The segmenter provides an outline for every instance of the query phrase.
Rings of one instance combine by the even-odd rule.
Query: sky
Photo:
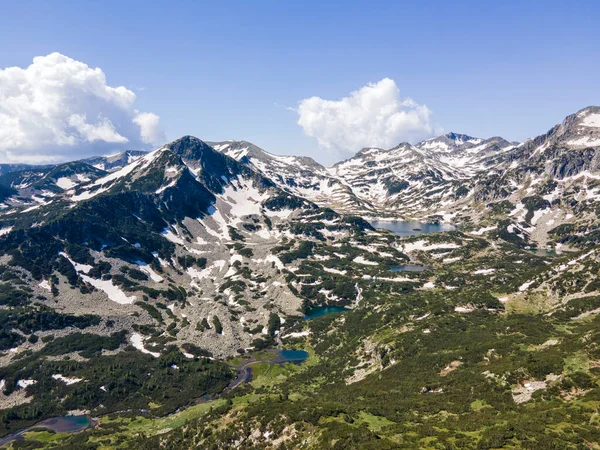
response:
[[[258,1],[39,1],[2,1],[0,44],[0,162],[54,162],[114,152],[123,148],[150,149],[189,133],[206,141],[247,140],[272,153],[310,156],[327,166],[368,146],[390,148],[403,141],[413,142],[451,131],[484,138],[496,136],[519,141],[544,133],[567,115],[589,105],[600,105],[600,37],[596,29],[600,18],[599,1],[457,1]]]

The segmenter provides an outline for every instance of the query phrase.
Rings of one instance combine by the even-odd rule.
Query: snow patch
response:
[[[155,272],[149,265],[142,261],[137,261],[136,263],[140,269],[141,270],[149,275],[152,280],[158,283],[163,281],[163,277],[162,277]]]
[[[324,267],[323,265],[323,269],[325,272],[342,275],[346,275],[348,271],[344,270],[339,270],[332,268]]]
[[[590,114],[583,119],[580,123],[581,126],[590,127],[600,127],[600,114],[596,113],[592,114]]]
[[[60,177],[60,178],[56,180],[55,184],[59,187],[64,190],[68,190],[74,188],[79,183],[76,183],[70,179],[66,177]]]
[[[104,292],[108,296],[110,300],[120,304],[133,304],[136,299],[136,296],[132,296],[128,297],[119,287],[113,285],[112,280],[101,280],[92,278],[86,275],[81,275],[82,279],[96,288]]]
[[[17,381],[17,385],[21,388],[23,388],[23,389],[27,387],[37,383],[37,381],[35,380],[23,379]]]
[[[166,227],[161,233],[162,237],[163,236],[171,242],[176,244],[183,245],[184,245],[184,241],[178,236],[168,227]]]
[[[293,338],[305,337],[310,335],[312,333],[311,332],[307,330],[308,331],[297,332],[293,332],[288,334],[284,336],[282,336],[282,339]]]
[[[138,333],[133,333],[130,337],[130,341],[133,346],[137,349],[143,353],[149,354],[155,358],[160,356],[160,353],[156,352],[152,352],[146,349],[145,350],[144,344],[145,338],[141,335]]]
[[[487,232],[497,229],[497,226],[491,226],[487,227],[481,228],[480,229],[475,231],[471,231],[470,234],[480,236]]]
[[[459,244],[453,243],[440,243],[428,245],[430,243],[425,240],[420,240],[413,242],[409,242],[401,246],[401,251],[408,252],[417,250],[422,251],[428,251],[438,249],[453,249],[460,248]]]
[[[495,272],[496,269],[490,268],[488,269],[481,269],[474,272],[472,273],[478,275],[480,274],[483,275],[487,275],[492,273]]]
[[[83,378],[69,377],[64,377],[63,375],[59,374],[54,374],[56,375],[52,375],[52,378],[58,381],[61,381],[68,385],[71,385],[80,382],[84,380]]]
[[[361,256],[359,256],[355,258],[354,257],[353,262],[356,263],[366,265],[374,266],[379,264],[376,262],[367,260]]]
[[[276,264],[274,265],[278,268],[277,269],[281,270],[284,268],[284,264],[282,262],[277,256],[271,254],[266,257],[266,262],[271,262]]]

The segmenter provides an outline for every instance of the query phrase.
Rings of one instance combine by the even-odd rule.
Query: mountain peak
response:
[[[564,132],[568,129],[587,128],[600,128],[600,107],[596,106],[588,106],[566,117],[559,126]]]
[[[457,145],[461,145],[464,143],[468,142],[473,143],[477,143],[481,142],[481,139],[477,138],[464,134],[452,132],[450,132],[446,134],[445,133],[444,137],[450,140],[455,142]]]
[[[200,144],[208,145],[203,141],[195,136],[189,135],[185,135],[165,145],[165,147],[169,148],[173,148],[178,147],[182,145],[202,145]]]
[[[254,144],[245,140],[239,141],[230,140],[221,142],[207,142],[210,146],[219,152],[224,154],[240,162],[253,164],[253,160],[263,164],[274,164],[280,168],[284,166],[295,167],[299,170],[311,169],[316,170],[324,170],[323,166],[310,157],[304,156],[294,156],[278,155],[268,152]]]
[[[600,146],[600,107],[596,106],[588,106],[566,117],[561,124],[554,126],[544,137],[546,146],[556,144],[573,149],[577,149]]]
[[[595,114],[600,113],[600,106],[591,105],[584,108],[583,108],[576,113],[577,116],[585,116],[591,114]]]
[[[206,154],[217,154],[219,153],[202,140],[194,136],[186,135],[163,146],[164,147],[180,156],[185,160],[199,160]]]
[[[596,106],[589,106],[577,112],[575,115],[578,121],[577,123],[579,127],[590,128],[600,128],[600,107]]]
[[[102,170],[111,171],[117,170],[129,164],[148,152],[137,150],[126,150],[121,152],[103,156],[93,157],[81,160],[81,162],[88,164]]]
[[[484,139],[476,138],[465,134],[450,132],[449,133],[423,141],[416,145],[417,148],[436,152],[447,152],[454,151],[460,148],[468,148],[480,144]]]
[[[384,149],[376,147],[366,147],[361,149],[353,156],[355,157],[362,156],[377,152],[385,151]]]

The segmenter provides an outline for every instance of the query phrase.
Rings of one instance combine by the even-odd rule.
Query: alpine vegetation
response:
[[[600,391],[600,107],[587,106],[541,135],[521,142],[448,133],[413,144],[401,141],[391,148],[368,147],[328,168],[309,158],[271,154],[247,141],[206,142],[188,135],[148,152],[132,150],[65,163],[41,165],[3,164],[0,169],[0,431],[7,448],[104,449],[206,448],[210,449],[597,448],[600,441],[597,405]],[[354,111],[358,97],[374,94],[368,89],[383,89],[396,98],[397,88],[384,79],[331,106],[319,98],[307,99],[299,113],[309,128],[314,108]],[[421,118],[428,133],[433,130],[426,108],[398,98],[398,114],[406,108]],[[152,117],[143,118],[141,139],[154,141],[161,133],[142,134]]]

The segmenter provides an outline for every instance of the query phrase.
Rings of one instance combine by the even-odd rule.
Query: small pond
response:
[[[416,265],[412,265],[408,264],[410,265],[403,265],[395,266],[390,269],[391,272],[420,272],[433,269],[433,267],[429,266]]]
[[[381,228],[390,230],[400,236],[408,236],[431,233],[453,231],[457,229],[452,225],[444,223],[425,223],[413,221],[373,221],[369,223],[375,228]]]
[[[302,363],[308,358],[309,354],[304,350],[295,350],[283,350],[279,351],[278,356],[270,362],[277,364],[280,363],[285,363],[289,362],[296,363]]]
[[[337,306],[318,306],[309,309],[304,317],[304,320],[308,320],[324,316],[329,314],[336,313],[340,313],[350,311],[350,309],[345,307]]]
[[[93,426],[94,424],[90,418],[86,416],[80,416],[70,415],[72,416],[57,417],[44,420],[26,429],[8,435],[0,439],[0,447],[12,441],[16,440],[23,439],[23,434],[34,429],[48,429],[58,433],[73,433],[82,431]]]
[[[73,415],[71,416],[59,417],[47,419],[35,425],[36,428],[43,427],[54,431],[58,433],[72,433],[83,430],[92,426],[91,420],[86,416],[77,416]]]

